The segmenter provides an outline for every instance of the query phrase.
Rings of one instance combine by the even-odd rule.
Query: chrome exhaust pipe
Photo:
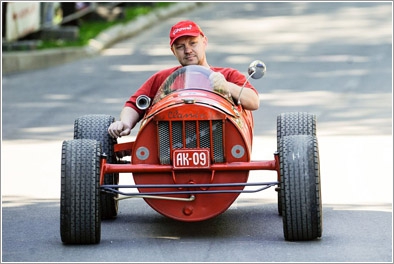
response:
[[[151,100],[148,96],[145,95],[141,95],[137,97],[136,102],[136,106],[141,110],[145,110],[150,106]]]

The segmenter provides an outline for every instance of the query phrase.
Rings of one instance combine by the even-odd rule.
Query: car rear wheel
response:
[[[99,142],[95,140],[81,139],[73,140],[64,141],[62,145],[61,176],[60,222],[61,240],[67,244],[95,244],[100,242],[101,234],[100,201],[100,164],[101,146]]]
[[[117,141],[108,134],[108,128],[115,120],[115,118],[109,115],[85,115],[76,119],[74,123],[74,139],[93,139],[98,141],[101,143],[103,152],[107,157],[107,163],[113,164],[118,163],[113,148]],[[117,216],[118,208],[118,200],[116,200],[119,194],[106,193],[102,192],[101,195],[102,219],[112,219]],[[104,184],[111,185],[117,185],[119,182],[119,173],[113,173],[104,175]]]
[[[280,147],[279,150],[281,179],[280,183],[283,221],[283,227],[285,239],[289,241],[311,240],[322,236],[322,213],[321,194],[320,171],[318,143],[316,137],[309,135],[296,135],[294,136],[285,136],[280,139],[279,143]]]

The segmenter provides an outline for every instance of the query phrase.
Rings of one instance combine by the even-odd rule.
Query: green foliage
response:
[[[75,41],[55,40],[43,40],[36,49],[58,48],[63,47],[81,47],[87,45],[90,39],[94,38],[101,32],[115,25],[120,24],[125,24],[137,18],[138,16],[147,14],[152,11],[158,8],[166,7],[172,4],[171,2],[156,2],[146,3],[143,2],[139,3],[130,3],[124,7],[124,16],[114,21],[97,20],[93,20],[84,18],[78,19],[79,29],[79,39]]]

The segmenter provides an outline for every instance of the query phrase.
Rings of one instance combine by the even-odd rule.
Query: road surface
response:
[[[169,19],[137,36],[117,44],[98,57],[85,59],[48,69],[4,76],[2,80],[2,148],[1,152],[2,222],[2,261],[11,262],[214,262],[392,262],[392,200],[393,196],[392,113],[392,2],[219,2],[205,5],[198,9]],[[167,219],[155,212],[142,200],[129,199],[121,202],[117,220],[103,222],[101,243],[93,246],[65,246],[61,244],[59,226],[60,164],[62,140],[72,139],[74,118],[84,114],[105,113],[118,117],[124,102],[154,71],[177,64],[168,46],[168,32],[171,25],[181,19],[192,19],[199,23],[208,37],[208,62],[216,66],[231,66],[245,73],[249,63],[258,58],[267,64],[267,72],[263,79],[252,81],[261,95],[261,108],[255,112],[255,134],[253,159],[272,159],[276,148],[276,117],[280,112],[305,111],[317,114],[323,203],[323,237],[316,241],[293,243],[283,241],[282,219],[277,215],[276,192],[270,189],[256,194],[242,194],[225,214],[201,223],[181,223]],[[272,172],[251,172],[250,181],[275,177]],[[131,140],[136,134],[136,128],[131,135],[121,140]]]

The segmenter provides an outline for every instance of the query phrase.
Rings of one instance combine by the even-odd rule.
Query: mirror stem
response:
[[[248,81],[256,72],[256,68],[253,67],[253,71],[248,77],[242,87],[239,93],[238,98],[237,105],[240,105],[241,103],[240,99],[241,97],[242,92],[245,86]]]

